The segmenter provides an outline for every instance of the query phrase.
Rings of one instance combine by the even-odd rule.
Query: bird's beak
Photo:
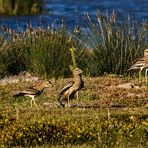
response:
[[[80,69],[80,73],[83,73],[82,69],[81,71]]]

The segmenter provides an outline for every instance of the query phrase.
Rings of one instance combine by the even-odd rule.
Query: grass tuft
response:
[[[125,74],[127,69],[139,58],[143,56],[144,50],[144,49],[148,47],[148,25],[146,21],[145,20],[141,23],[129,16],[121,21],[121,19],[119,19],[117,14],[113,11],[113,12],[110,16],[106,13],[98,13],[97,17],[97,21],[93,21],[88,14],[86,14],[86,18],[87,30],[81,38],[88,47],[92,49],[93,54],[92,55],[94,68],[93,71],[94,71],[96,75],[101,74],[107,73],[110,74],[110,73],[117,74]]]

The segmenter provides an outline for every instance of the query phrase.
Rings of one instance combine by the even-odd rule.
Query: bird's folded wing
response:
[[[126,71],[129,71],[135,69],[139,69],[144,66],[145,66],[146,62],[144,59],[140,59],[140,60],[135,63],[135,64],[130,67],[131,68]]]
[[[30,88],[26,88],[28,89],[17,91],[16,94],[13,96],[21,96],[27,94],[32,95],[36,95],[39,91],[35,89]]]
[[[59,97],[61,95],[71,87],[73,86],[74,82],[75,81],[69,81],[65,87],[63,88],[59,94]]]

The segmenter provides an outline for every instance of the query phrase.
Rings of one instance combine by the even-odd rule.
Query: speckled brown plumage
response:
[[[37,108],[38,108],[35,102],[35,97],[41,94],[45,88],[47,88],[51,86],[51,82],[49,81],[44,81],[39,83],[38,82],[35,86],[31,87],[28,87],[22,90],[17,91],[15,95],[12,96],[14,97],[27,96],[31,98],[30,104],[31,102],[31,108],[32,106],[32,101]]]
[[[59,94],[59,101],[60,103],[63,107],[67,105],[67,106],[71,106],[69,104],[69,100],[73,98],[74,98],[74,96],[78,91],[84,87],[84,83],[82,79],[82,70],[78,68],[74,68],[76,69],[73,69],[73,76],[74,76],[72,81],[68,82],[66,86],[63,88]],[[77,100],[78,98],[78,93],[77,95]]]

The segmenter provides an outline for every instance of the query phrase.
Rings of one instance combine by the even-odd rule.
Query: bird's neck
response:
[[[81,80],[82,78],[82,76],[80,75],[74,75],[75,80]]]
[[[82,75],[76,75],[74,79],[75,79],[75,81],[74,85],[78,87],[78,89],[80,89],[84,87],[84,83],[82,79]]]
[[[41,85],[42,86],[33,87],[40,92],[44,92],[42,91],[46,88],[45,87]]]
[[[148,51],[146,52],[144,52],[144,57],[148,57]]]

